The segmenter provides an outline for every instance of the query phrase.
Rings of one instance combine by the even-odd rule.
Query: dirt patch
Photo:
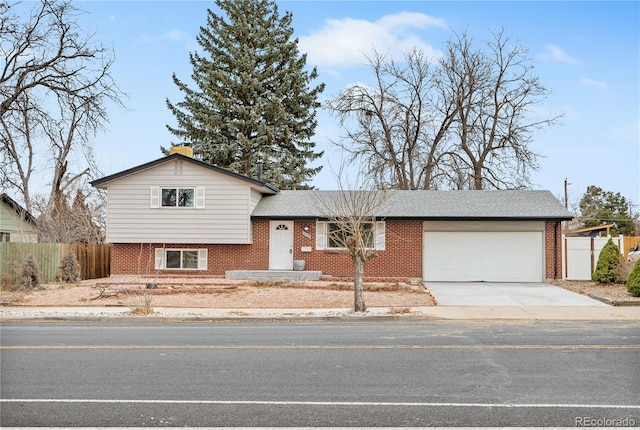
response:
[[[633,305],[640,306],[640,297],[633,297],[627,290],[625,284],[606,284],[590,281],[572,281],[554,280],[552,284],[583,295],[599,299],[611,304],[618,305]]]
[[[132,294],[152,296],[152,306],[157,307],[241,309],[246,308],[316,309],[331,308],[352,308],[354,300],[352,286],[348,283],[322,282],[307,281],[294,283],[274,282],[250,283],[246,281],[230,281],[221,279],[205,283],[201,280],[164,280],[153,289],[147,289],[140,283],[124,279],[114,282],[110,280],[84,281],[79,285],[47,284],[42,290],[27,293],[23,292],[2,292],[1,301],[4,305],[23,306],[129,306]],[[365,284],[364,300],[368,307],[386,307],[403,308],[434,305],[433,299],[424,287],[398,282],[387,283],[378,282]]]
[[[353,308],[353,285],[348,282],[307,281],[295,282],[253,282],[218,279],[205,281],[201,279],[163,279],[155,289],[145,289],[145,283],[129,278],[109,278],[98,280],[84,281],[78,285],[58,284],[46,284],[42,290],[28,293],[0,291],[0,304],[7,306],[120,306],[125,307],[131,305],[131,295],[152,295],[152,306],[176,308],[265,309],[304,309]],[[433,297],[418,282],[367,282],[364,295],[366,307],[389,307],[403,313],[407,307],[434,306]],[[640,305],[640,297],[630,296],[624,284],[601,284],[590,281],[569,281],[555,280],[552,284],[583,295],[597,298],[616,305]]]

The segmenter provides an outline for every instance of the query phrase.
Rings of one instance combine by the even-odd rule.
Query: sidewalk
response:
[[[355,313],[350,309],[224,309],[198,308],[177,308],[155,307],[153,314],[146,316],[131,316],[128,307],[0,307],[0,322],[69,321],[132,321],[140,322],[179,321],[287,321],[368,320],[538,320],[595,321],[615,320],[640,322],[640,307],[616,307],[612,306],[592,307],[563,306],[549,307],[521,306],[431,306],[427,307],[399,308],[373,307],[362,313]]]

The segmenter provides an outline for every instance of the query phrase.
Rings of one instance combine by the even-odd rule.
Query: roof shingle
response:
[[[378,216],[385,218],[426,219],[492,219],[496,220],[507,219],[547,219],[568,220],[574,218],[549,191],[531,190],[467,190],[445,191],[419,190],[387,190],[388,196]],[[327,200],[340,193],[340,191],[302,190],[285,190],[271,196],[264,196],[255,209],[252,218],[323,218],[322,206],[317,203],[319,199]]]

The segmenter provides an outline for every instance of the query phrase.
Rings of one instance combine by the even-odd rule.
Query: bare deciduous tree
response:
[[[339,180],[339,187],[338,191],[316,191],[316,201],[320,212],[328,221],[325,233],[333,248],[348,254],[352,260],[354,271],[354,312],[364,312],[366,308],[363,293],[364,271],[366,263],[377,256],[376,242],[377,228],[376,222],[381,221],[381,213],[387,200],[387,190],[355,190],[345,189]]]
[[[351,156],[351,161],[360,160],[367,168],[378,187],[387,186],[397,189],[426,189],[437,188],[442,156],[445,152],[446,136],[455,114],[454,101],[436,87],[430,61],[421,50],[413,50],[405,56],[404,62],[398,63],[376,52],[369,60],[369,66],[374,75],[375,86],[352,84],[326,103],[326,107],[339,121],[346,132],[343,142],[335,143]]]
[[[444,56],[434,65],[419,51],[415,50],[406,55],[403,62],[397,62],[377,53],[368,61],[375,85],[351,84],[325,105],[347,133],[341,143],[334,143],[351,155],[350,162],[361,161],[366,169],[368,177],[378,184],[398,189],[510,189],[528,187],[530,171],[538,169],[538,155],[531,149],[532,133],[546,126],[554,125],[561,116],[535,118],[533,108],[549,93],[533,73],[533,66],[524,48],[500,31],[483,48],[475,49],[472,38],[463,33],[447,41]]]
[[[450,153],[453,159],[448,170],[457,188],[480,189],[513,189],[524,188],[529,185],[529,172],[538,168],[537,159],[539,155],[530,149],[533,131],[555,124],[561,115],[550,118],[534,118],[532,107],[541,102],[549,92],[540,82],[539,77],[533,74],[533,64],[527,56],[527,50],[500,31],[486,44],[487,50],[473,48],[473,39],[464,33],[447,42],[445,56],[441,59],[439,86],[451,94],[456,105],[456,118],[451,130],[455,132],[456,150]]]
[[[76,188],[72,202],[65,193],[60,192],[54,197],[52,205],[36,199],[34,204],[41,214],[38,218],[39,238],[40,242],[63,243],[79,243],[94,244],[103,243],[105,230],[103,224],[104,202],[101,195],[86,196],[81,188]]]
[[[103,128],[108,119],[106,107],[110,102],[122,107],[122,94],[114,83],[109,71],[113,63],[113,56],[110,50],[94,42],[94,34],[84,33],[77,20],[81,11],[66,0],[42,0],[30,11],[22,10],[22,15],[18,14],[18,4],[0,3],[0,106],[0,134],[1,148],[0,178],[5,188],[11,188],[20,194],[27,209],[32,212],[32,192],[30,188],[34,173],[51,178],[46,207],[53,207],[57,195],[80,178],[90,174],[89,168],[74,172],[69,164],[72,154],[79,152],[91,159],[90,139]]]

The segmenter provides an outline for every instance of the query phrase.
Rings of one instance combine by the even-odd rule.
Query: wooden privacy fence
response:
[[[43,282],[55,282],[56,272],[65,253],[70,249],[74,252],[78,260],[82,279],[94,279],[110,276],[110,245],[102,245],[73,244],[51,243],[34,243],[0,242],[0,275],[10,274],[19,269],[26,255],[32,254],[38,264],[42,277]]]
[[[625,257],[625,259],[629,252],[630,248],[635,248],[640,242],[640,236],[624,236],[623,246],[624,246],[623,252]]]

